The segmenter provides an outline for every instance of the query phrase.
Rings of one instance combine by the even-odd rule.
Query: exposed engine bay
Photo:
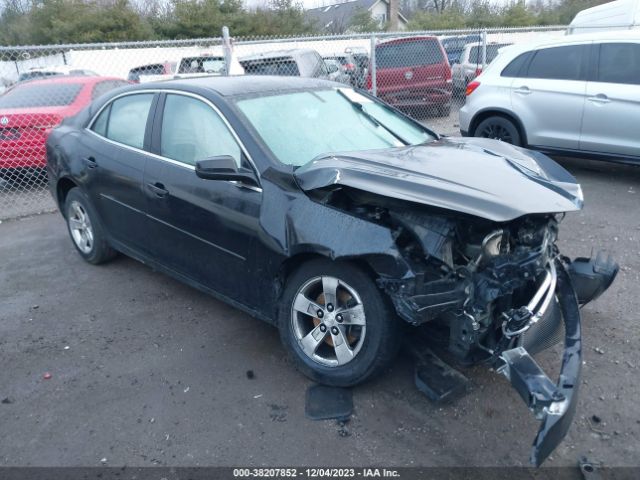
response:
[[[398,250],[410,267],[410,273],[401,278],[378,278],[378,286],[387,293],[400,317],[410,324],[429,326],[434,337],[444,332],[444,345],[461,365],[484,363],[506,376],[535,416],[542,421],[531,455],[531,462],[539,466],[564,437],[570,425],[576,404],[581,350],[579,305],[593,300],[608,288],[617,274],[618,266],[610,257],[600,253],[595,259],[579,258],[573,261],[561,255],[556,244],[562,214],[530,214],[503,223],[421,205],[416,206],[347,187],[335,187],[312,192],[317,201],[387,227],[392,231]],[[561,341],[564,335],[565,350],[559,383],[552,382],[531,356]]]

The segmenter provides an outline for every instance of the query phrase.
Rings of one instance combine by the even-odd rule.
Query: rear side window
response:
[[[589,46],[587,45],[573,45],[568,46],[549,48],[538,50],[529,65],[527,77],[532,78],[566,80],[584,80],[585,76],[583,67],[585,54]]]
[[[598,82],[611,83],[640,85],[640,44],[628,43],[607,43],[600,46],[600,51],[598,67]]]
[[[101,113],[95,121],[91,128],[96,133],[116,142],[133,147],[142,149],[143,147],[147,120],[154,94],[133,94],[118,99],[114,101],[106,108]]]
[[[522,73],[524,68],[527,64],[532,55],[532,52],[527,52],[520,55],[513,60],[502,70],[501,75],[503,77],[520,77],[524,76]]]
[[[34,84],[18,86],[8,91],[0,97],[0,108],[28,108],[50,106],[63,106],[70,105],[76,98],[84,85],[79,83],[66,83],[55,84]]]
[[[424,40],[380,45],[376,47],[376,64],[378,68],[396,68],[427,65],[439,64],[444,62],[444,58],[438,41],[434,39],[426,39]]]

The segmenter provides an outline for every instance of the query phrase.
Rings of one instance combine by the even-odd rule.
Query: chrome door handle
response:
[[[528,95],[532,93],[530,89],[528,87],[524,86],[521,87],[515,90],[515,94],[516,93],[523,95]]]
[[[588,98],[589,101],[602,104],[610,103],[611,100],[604,94],[597,94],[597,95],[589,97]]]

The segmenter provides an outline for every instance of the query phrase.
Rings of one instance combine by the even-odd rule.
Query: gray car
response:
[[[640,119],[640,32],[631,31],[576,35],[558,38],[533,45],[520,45],[505,48],[486,70],[466,87],[466,105],[460,111],[460,128],[463,135],[492,138],[549,153],[640,163],[640,143],[638,139],[638,126]]]
[[[322,58],[318,52],[312,49],[288,49],[261,53],[240,58],[239,62],[244,69],[247,75],[260,75],[293,76],[316,78],[329,79],[328,70]]]

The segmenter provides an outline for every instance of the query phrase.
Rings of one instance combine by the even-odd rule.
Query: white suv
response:
[[[532,45],[517,45],[505,48],[484,72],[466,87],[466,103],[460,111],[460,127],[462,135],[495,138],[510,143],[550,153],[635,162],[640,162],[640,31],[573,35],[557,38]]]

